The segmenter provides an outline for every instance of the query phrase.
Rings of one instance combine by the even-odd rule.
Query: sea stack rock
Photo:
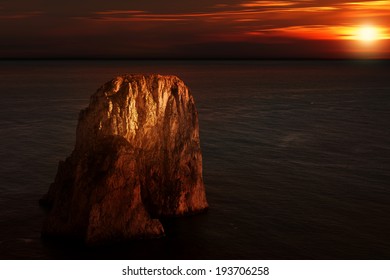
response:
[[[56,236],[68,236],[84,239],[88,244],[164,235],[164,230],[158,218],[170,216],[179,216],[198,212],[208,208],[202,176],[202,158],[199,139],[198,117],[193,97],[183,82],[177,76],[147,75],[124,75],[107,82],[91,97],[89,106],[80,112],[76,135],[76,143],[73,152],[66,160],[59,163],[58,171],[54,182],[41,202],[49,207],[48,216],[43,228],[43,235]]]

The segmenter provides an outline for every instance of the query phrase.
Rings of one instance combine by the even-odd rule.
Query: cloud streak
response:
[[[277,14],[288,17],[293,13],[300,14],[302,17],[301,13],[314,13],[329,12],[339,9],[335,7],[325,6],[295,7],[287,8],[283,5],[282,5],[277,8],[267,9],[236,9],[211,12],[178,13],[164,14],[152,13],[145,11],[120,10],[114,11],[98,11],[89,16],[83,17],[78,17],[78,19],[112,21],[157,21],[159,20],[164,21],[168,20],[175,21],[187,21],[202,20],[206,21],[210,19],[219,19],[220,21],[253,20],[261,20],[261,16]]]
[[[311,20],[318,20],[316,17],[323,15],[331,16],[335,19],[341,21],[342,19],[347,20],[351,18],[361,18],[368,15],[371,17],[389,15],[390,17],[390,1],[341,2],[328,5],[320,6],[312,1],[246,1],[233,6],[226,4],[219,4],[213,7],[219,9],[215,11],[184,13],[153,13],[146,10],[114,10],[98,11],[93,13],[88,16],[78,17],[78,19],[109,21],[137,22],[192,21],[207,21],[211,20],[215,21],[228,22],[263,21],[275,19],[284,19],[293,20],[305,17],[309,25]],[[357,9],[361,13],[356,13]]]
[[[13,13],[4,13],[0,6],[0,20],[15,20],[31,18],[40,16],[44,15],[44,12],[42,11],[21,12]]]
[[[271,7],[269,8],[280,7],[292,6],[296,5],[296,2],[292,1],[253,1],[249,2],[245,2],[238,5],[245,8],[258,8]]]
[[[251,36],[270,37],[275,37],[307,39],[309,38],[313,40],[336,40],[340,39],[349,40],[359,40],[358,36],[359,30],[363,27],[359,26],[333,25],[304,25],[300,26],[292,26],[273,28],[269,28],[261,29],[254,31],[246,33]],[[377,27],[378,39],[390,39],[389,30],[386,28]]]

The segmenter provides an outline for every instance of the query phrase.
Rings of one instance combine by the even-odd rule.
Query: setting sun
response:
[[[356,38],[361,41],[366,42],[371,42],[380,39],[380,33],[378,28],[371,26],[361,26],[357,31]]]

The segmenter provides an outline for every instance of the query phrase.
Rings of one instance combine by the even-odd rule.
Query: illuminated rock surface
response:
[[[43,235],[56,236],[69,236],[83,239],[90,244],[102,242],[123,240],[131,238],[160,236],[165,233],[158,217],[185,215],[201,211],[208,208],[202,176],[202,158],[199,139],[198,117],[193,98],[183,81],[174,76],[148,75],[126,75],[118,77],[102,86],[91,98],[89,106],[80,113],[76,136],[76,144],[73,152],[64,162],[60,162],[55,180],[48,193],[41,202],[49,208],[48,216],[43,228]]]

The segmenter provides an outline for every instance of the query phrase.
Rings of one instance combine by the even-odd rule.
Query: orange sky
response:
[[[308,0],[292,1],[219,1],[211,0],[183,1],[173,0],[166,2],[154,0],[134,1],[110,0],[112,1],[92,0],[79,1],[71,0],[59,4],[46,0],[15,0],[0,2],[0,57],[5,58],[43,57],[140,58],[390,58],[390,1],[356,1],[352,2],[327,0],[317,1]]]

